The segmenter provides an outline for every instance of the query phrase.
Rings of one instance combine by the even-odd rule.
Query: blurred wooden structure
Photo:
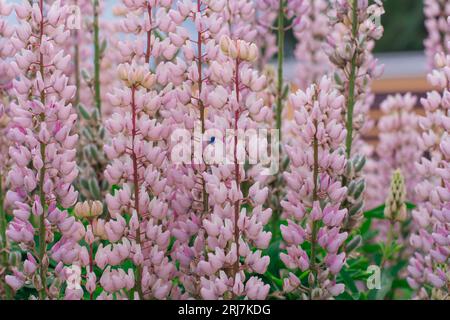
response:
[[[405,94],[409,92],[419,97],[415,111],[420,114],[423,113],[420,103],[420,98],[426,95],[426,92],[432,90],[432,87],[428,84],[425,76],[416,76],[414,77],[405,77],[387,78],[374,81],[372,87],[373,91],[375,94],[375,101],[370,111],[370,118],[376,121],[383,115],[380,109],[380,105],[385,98],[389,95],[401,94]],[[371,143],[376,144],[378,139],[378,130],[375,126],[364,138]]]

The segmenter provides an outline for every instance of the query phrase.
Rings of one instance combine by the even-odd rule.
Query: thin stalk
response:
[[[94,40],[94,79],[95,101],[95,105],[99,113],[100,118],[101,116],[101,96],[100,75],[100,67],[101,61],[100,55],[101,55],[100,51],[99,34],[99,12],[98,14],[99,0],[94,0],[93,5],[93,18]]]
[[[283,74],[284,52],[284,39],[285,35],[284,20],[284,0],[279,0],[278,25],[278,67],[277,90],[277,97],[276,120],[276,127],[280,133],[280,141],[281,139],[282,118],[283,100],[283,88],[284,90],[283,81]]]
[[[279,0],[278,25],[278,56],[277,54],[278,62],[278,67],[277,90],[276,123],[276,127],[279,131],[280,139],[281,142],[282,117],[283,101],[283,92],[284,88],[283,75],[284,53],[284,39],[285,35],[284,20],[284,0]],[[281,143],[280,146],[281,149]]]
[[[284,0],[279,0],[278,18],[277,33],[278,34],[277,39],[278,52],[277,57],[278,61],[277,66],[278,70],[277,74],[276,107],[276,129],[278,130],[279,136],[280,142],[282,138],[282,115],[283,105],[284,83],[284,72],[283,68],[284,62],[284,52],[285,30],[284,23],[285,25],[284,8]],[[275,195],[276,199],[276,206],[273,211],[272,224],[272,231],[275,232],[277,228],[277,222],[279,219],[280,214],[278,204],[279,204],[281,195],[278,187],[279,183],[278,176],[275,181],[276,187],[276,191]],[[279,154],[281,154],[281,142],[279,145]],[[279,167],[281,168],[281,159]]]
[[[314,160],[313,169],[313,181],[314,185],[313,192],[313,203],[318,200],[318,191],[317,193],[318,186],[317,186],[319,170],[318,147],[318,140],[315,134],[313,141],[313,156]],[[311,247],[311,270],[314,276],[314,281],[316,281],[317,277],[316,263],[317,245],[317,241],[318,225],[317,221],[313,221],[312,224]],[[314,125],[317,131],[317,121],[314,121]],[[312,298],[311,293],[313,288],[310,288],[310,299]]]
[[[388,245],[391,249],[392,246],[392,242],[396,239],[394,239],[394,231],[395,221],[391,220],[389,220],[389,228],[386,241],[386,246],[385,246],[382,258],[381,264],[381,268],[385,268],[384,267],[386,263],[390,258],[388,255],[388,251],[387,249]]]
[[[134,206],[137,214],[138,220],[138,225],[135,238],[137,244],[140,245],[141,243],[140,219],[141,219],[139,204],[139,186],[138,163],[138,158],[135,152],[135,141],[137,134],[136,120],[137,116],[136,110],[135,95],[136,88],[132,86],[132,100],[131,104],[132,112],[132,150],[131,154],[133,166],[133,174],[134,196]],[[143,300],[142,279],[142,266],[138,264],[136,271],[136,280],[135,289],[138,293],[140,299]]]
[[[40,273],[42,288],[39,293],[41,299],[44,300],[46,297],[46,267],[43,261],[47,250],[46,239],[45,214],[46,208],[46,204],[44,188],[44,181],[46,172],[45,165],[45,157],[46,146],[44,143],[40,143],[40,152],[42,160],[44,164],[40,171],[39,186],[39,194],[40,202],[43,208],[43,212],[39,218],[39,255]]]
[[[237,258],[233,268],[234,278],[235,278],[239,271],[239,245],[240,231],[238,225],[239,216],[240,210],[240,200],[237,200],[234,204],[234,239],[236,246],[236,252]],[[238,122],[240,114],[239,109],[235,111],[234,128],[234,156],[235,174],[235,178],[238,191],[240,191],[240,178],[239,165],[237,156],[238,136]],[[240,98],[239,79],[239,66],[240,62],[237,57],[235,64],[235,85],[236,97],[238,104],[238,109],[239,107]]]
[[[44,257],[47,251],[46,242],[46,229],[45,225],[46,203],[44,187],[44,183],[46,171],[46,144],[42,142],[40,144],[40,153],[43,165],[39,174],[39,193],[40,203],[43,209],[43,211],[39,219],[39,265],[41,285],[43,287],[39,291],[40,300],[45,300],[47,296],[46,287],[46,275],[47,271],[44,262]],[[39,63],[41,76],[44,78],[44,62],[43,55],[41,52]],[[44,20],[42,17],[40,25],[40,34],[39,43],[42,44],[44,29]],[[45,105],[46,99],[45,92],[44,90],[40,92],[40,99],[42,104]],[[39,7],[41,16],[43,17],[43,0],[39,0]],[[45,115],[41,113],[41,121],[45,121]]]
[[[150,29],[151,30],[147,31],[147,48],[145,56],[145,62],[148,64],[150,62],[151,52],[151,34],[152,16],[152,8],[150,4],[151,3],[147,3],[147,12],[149,20]]]
[[[351,153],[353,134],[353,116],[355,101],[355,91],[356,73],[357,51],[356,49],[352,57],[351,66],[351,71],[349,81],[349,85],[347,101],[347,118],[346,127],[347,131],[346,142],[346,150],[347,158],[351,158]],[[357,8],[357,0],[353,0],[352,11],[352,41],[355,42],[356,47],[356,41],[358,21]]]
[[[7,224],[6,217],[6,213],[4,209],[4,200],[2,180],[2,176],[0,174],[0,236],[1,240],[0,244],[1,260],[1,264],[6,268],[8,264],[8,259],[7,244],[8,246],[6,235],[6,228]],[[5,296],[6,300],[11,300],[11,291],[9,286],[5,285]]]
[[[203,46],[202,32],[198,31],[197,34],[197,51],[198,65],[197,63],[199,77],[198,78],[198,100],[200,111],[201,128],[202,136],[205,132],[205,107],[201,98],[202,91],[203,85],[203,77],[202,70],[203,65],[202,44]],[[206,183],[202,175],[202,191],[203,209],[203,213],[205,216],[208,212],[209,207],[208,202],[208,194],[206,190]],[[201,13],[202,0],[197,0],[197,12]]]
[[[90,243],[89,246],[89,268],[91,273],[95,272],[94,271],[93,267],[94,265],[93,245],[93,243]],[[90,293],[90,300],[93,300],[93,296],[94,292]],[[90,222],[91,224],[91,221]]]
[[[76,87],[75,100],[75,107],[79,107],[78,106],[80,102],[80,86],[81,82],[80,77],[80,56],[79,52],[78,35],[78,30],[75,30],[74,33],[74,56],[75,76],[75,83]]]

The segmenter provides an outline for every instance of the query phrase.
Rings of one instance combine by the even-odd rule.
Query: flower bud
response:
[[[390,192],[387,199],[385,203],[384,216],[388,219],[401,222],[406,220],[407,216],[407,211],[405,202],[406,194],[406,189],[403,177],[400,170],[396,170],[392,177],[391,183]]]

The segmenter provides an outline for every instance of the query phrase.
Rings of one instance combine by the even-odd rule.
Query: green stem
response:
[[[278,21],[277,31],[278,35],[278,52],[277,56],[278,62],[277,87],[276,100],[276,129],[278,130],[280,143],[281,141],[282,118],[284,85],[283,78],[284,50],[284,39],[285,35],[284,18],[284,0],[279,0]],[[277,191],[275,193],[276,200],[275,207],[273,211],[272,224],[272,232],[275,233],[277,228],[277,223],[279,219],[280,213],[279,204],[281,195],[278,187],[279,183],[279,178],[278,175],[275,182]],[[281,154],[281,143],[279,145],[279,154]],[[281,169],[281,160],[279,166]]]
[[[356,41],[358,23],[357,6],[357,0],[353,0],[352,11],[352,40],[355,45],[355,51],[352,58],[351,63],[351,71],[350,75],[348,92],[347,103],[347,118],[346,127],[347,131],[346,142],[346,150],[347,158],[351,158],[351,153],[353,134],[353,116],[355,101],[355,92],[356,72],[357,52]]]
[[[283,103],[283,74],[284,52],[284,39],[285,35],[284,24],[284,0],[279,0],[278,25],[278,76],[277,83],[276,120],[276,127],[279,131],[280,139],[281,142],[282,115]],[[281,149],[281,143],[280,146]]]
[[[134,197],[134,208],[136,212],[138,220],[138,226],[136,231],[135,240],[138,245],[141,245],[141,218],[139,202],[140,197],[139,188],[140,184],[138,156],[135,151],[136,149],[135,145],[136,141],[136,137],[138,133],[137,122],[138,118],[135,98],[136,88],[132,86],[131,90],[131,94],[132,128],[132,150],[131,154],[133,169],[133,175]],[[144,300],[144,296],[142,286],[142,276],[143,270],[142,265],[138,265],[136,269],[136,274],[135,291],[137,291],[140,300]]]
[[[77,29],[75,29],[73,34],[74,48],[74,55],[75,77],[76,90],[75,99],[75,107],[79,107],[78,106],[80,102],[80,85],[81,81],[80,72],[80,57],[79,42],[78,44],[79,38],[79,33]],[[78,1],[76,0],[75,1],[75,5],[78,5]]]
[[[100,82],[100,52],[99,33],[98,10],[99,4],[98,0],[94,0],[93,5],[93,18],[94,40],[94,78],[95,100],[95,105],[99,113],[100,118],[101,116],[101,94],[100,89],[101,91]]]
[[[78,44],[75,44],[75,51],[74,55],[75,55],[74,59],[75,69],[75,75],[76,89],[75,102],[75,106],[78,106],[80,102],[80,72],[79,53],[79,48]],[[76,34],[79,32],[75,31],[75,35]],[[76,35],[75,38],[78,38]]]
[[[6,217],[6,213],[4,209],[4,200],[2,180],[2,176],[0,174],[0,237],[1,239],[0,244],[1,260],[1,264],[6,268],[8,264],[8,254],[7,249],[8,245],[6,235],[6,228],[7,224]],[[6,300],[11,300],[11,291],[8,285],[5,284],[5,296]]]
[[[46,163],[45,165],[46,157],[45,155],[46,147],[45,143],[40,142],[40,152],[43,165],[39,173],[39,191],[40,203],[43,209],[43,211],[39,219],[39,268],[41,284],[41,288],[39,291],[39,295],[41,300],[45,300],[47,296],[46,287],[46,276],[47,270],[43,260],[47,250],[46,245],[46,239],[45,216],[46,205],[44,187],[44,182],[46,170]],[[39,63],[41,76],[44,78],[44,58],[42,53],[40,53],[40,58]],[[42,43],[44,31],[44,19],[41,19],[40,28],[40,46]],[[40,98],[42,105],[45,105],[46,99],[45,92],[44,90],[40,92]],[[43,0],[39,0],[39,5],[41,16],[43,16]],[[41,114],[40,118],[41,122],[45,121],[45,115]]]
[[[390,220],[389,223],[389,228],[386,241],[386,245],[384,248],[381,264],[381,268],[383,268],[384,267],[386,262],[390,259],[389,252],[390,252],[392,251],[392,243],[395,239],[394,238],[394,229],[395,221]],[[387,248],[389,248],[389,251],[388,250]]]

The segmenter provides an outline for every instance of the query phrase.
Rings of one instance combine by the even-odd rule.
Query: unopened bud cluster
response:
[[[389,195],[386,200],[384,212],[385,218],[389,219],[389,220],[402,222],[406,220],[407,216],[407,210],[405,201],[406,199],[406,189],[404,179],[400,171],[396,170],[392,177]]]

